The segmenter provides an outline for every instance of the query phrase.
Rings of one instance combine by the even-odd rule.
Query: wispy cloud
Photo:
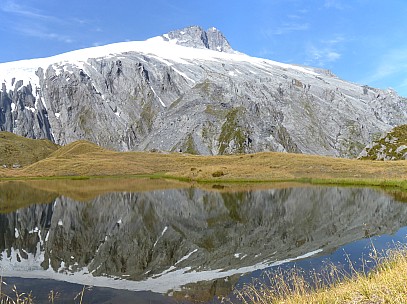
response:
[[[340,10],[344,9],[344,5],[343,5],[342,1],[338,0],[325,0],[324,7],[327,8],[331,9],[331,8]]]
[[[382,57],[377,60],[378,64],[376,69],[371,72],[369,76],[365,78],[360,81],[362,83],[377,83],[382,82],[387,79],[395,78],[394,86],[403,87],[407,87],[407,75],[404,73],[407,69],[407,46],[391,50],[383,54]]]
[[[18,4],[14,1],[9,0],[0,5],[0,9],[4,12],[22,16],[28,18],[38,19],[43,20],[57,20],[56,18],[50,15],[47,15],[43,13],[37,9],[23,6],[19,4]]]
[[[269,38],[273,36],[280,35],[285,35],[290,34],[296,32],[300,32],[309,30],[311,26],[309,22],[305,20],[305,16],[309,11],[305,9],[301,9],[293,12],[285,16],[285,21],[275,27],[271,27],[263,31],[264,35]]]
[[[301,31],[305,31],[309,29],[311,24],[307,23],[287,22],[285,23],[284,23],[280,26],[276,28],[272,28],[265,31],[266,36],[283,35],[285,35],[294,32]]]
[[[66,22],[65,21],[45,12],[30,6],[18,3],[14,0],[7,0],[0,4],[0,11],[10,16],[11,14],[14,25],[9,29],[26,36],[57,41],[65,43],[71,43],[75,40],[63,30]],[[77,20],[78,24],[83,21]]]
[[[322,67],[326,66],[326,64],[334,62],[341,58],[341,54],[333,50],[331,50],[327,48],[318,48],[312,45],[308,47],[307,52],[309,54],[309,58],[307,64],[316,65]]]
[[[345,40],[342,35],[338,35],[330,39],[322,40],[317,43],[309,43],[306,48],[307,58],[305,64],[323,67],[338,60],[342,57],[342,54],[340,53],[341,45]]]
[[[56,33],[45,30],[38,28],[31,28],[23,27],[18,29],[17,30],[17,31],[25,35],[33,37],[42,39],[46,39],[58,41],[66,43],[71,43],[75,41],[70,37],[66,35]]]

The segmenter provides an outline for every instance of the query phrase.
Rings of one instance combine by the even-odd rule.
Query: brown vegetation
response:
[[[35,157],[28,160],[22,168],[6,168],[0,167],[0,178],[24,179],[31,178],[72,178],[105,177],[109,176],[122,177],[140,176],[174,178],[180,180],[217,183],[244,182],[305,181],[315,183],[351,184],[365,185],[394,186],[407,189],[407,161],[393,161],[389,162],[365,160],[347,159],[311,155],[288,153],[266,152],[259,153],[216,156],[204,156],[176,153],[128,152],[115,152],[104,149],[92,143],[81,140],[59,148],[48,141],[26,139],[7,132],[0,132],[0,148],[6,146],[10,143],[21,148],[19,153],[12,153],[13,162],[17,162],[22,164],[31,152],[35,151]]]
[[[21,167],[26,166],[33,163],[45,158],[60,147],[54,144],[48,140],[36,140],[30,139],[16,135],[12,133],[6,132],[0,132],[0,167],[5,166],[9,168],[16,167]]]
[[[261,284],[256,286],[253,284],[246,285],[243,290],[237,293],[243,303],[258,304],[256,303],[295,304],[343,303],[350,304],[376,304],[387,303],[391,304],[402,303],[407,303],[407,253],[405,248],[399,248],[390,251],[388,257],[384,258],[380,258],[373,249],[373,262],[376,262],[376,267],[372,272],[366,273],[353,271],[350,273],[346,273],[332,265],[327,269],[326,273],[312,275],[314,279],[312,282],[305,280],[301,270],[295,269],[287,276],[280,272],[269,276],[270,281],[267,285]]]
[[[109,176],[152,175],[199,181],[276,181],[303,180],[332,180],[336,183],[368,183],[379,184],[390,180],[395,181],[400,185],[407,177],[407,161],[384,162],[380,161],[365,161],[299,154],[268,152],[247,155],[211,156],[202,156],[174,153],[126,152],[116,152],[105,150],[93,144],[83,141],[79,141],[60,148],[48,157],[21,169],[0,169],[0,177],[7,178],[81,176]]]

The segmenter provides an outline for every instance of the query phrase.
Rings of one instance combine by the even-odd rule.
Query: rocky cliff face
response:
[[[217,51],[231,53],[236,53],[231,47],[225,36],[217,29],[213,27],[206,31],[199,27],[194,26],[183,29],[172,31],[167,34],[163,35],[164,40],[180,45],[188,47],[203,49],[207,49]]]
[[[14,276],[26,271],[41,271],[51,278],[64,273],[64,279],[97,286],[104,283],[94,278],[122,278],[116,282],[111,279],[108,286],[120,288],[148,289],[163,292],[203,280],[209,281],[269,267],[275,262],[290,259],[321,251],[328,253],[340,246],[368,236],[394,233],[407,222],[407,206],[371,189],[331,188],[294,188],[286,189],[228,193],[208,192],[196,189],[167,190],[142,193],[115,193],[104,195],[85,204],[61,196],[49,204],[35,205],[6,214],[0,214],[0,265],[3,275]],[[75,278],[74,273],[82,274]]]
[[[234,51],[220,31],[213,28],[205,31],[197,27],[190,27],[141,42],[128,42],[72,52],[45,59],[0,64],[0,79],[2,86],[0,93],[0,129],[33,138],[48,138],[59,144],[65,144],[80,139],[90,140],[104,147],[120,150],[158,150],[205,154],[247,153],[261,151],[281,151],[350,157],[358,155],[374,136],[401,124],[407,124],[406,99],[400,97],[392,90],[380,90],[344,81],[325,71],[285,64],[248,56]]]

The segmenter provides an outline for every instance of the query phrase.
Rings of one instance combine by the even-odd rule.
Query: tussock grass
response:
[[[3,292],[3,284],[8,285],[4,282],[2,277],[0,277],[0,304],[35,304],[40,302],[35,301],[35,296],[30,291],[29,293],[19,292],[15,284],[12,289],[12,293],[10,294]],[[74,298],[75,303],[81,304],[84,303],[84,299],[85,291],[92,289],[88,286],[83,286],[80,292],[78,292]],[[61,294],[53,290],[51,290],[48,295],[48,303],[52,304],[57,303],[59,298]]]
[[[0,304],[33,304],[34,302],[34,298],[32,294],[33,293],[22,293],[18,291],[16,286],[13,286],[12,290],[12,294],[7,294],[3,292],[3,284],[5,284],[6,285],[1,276],[0,279]]]
[[[0,167],[5,166],[12,168],[14,164],[14,166],[23,167],[38,161],[47,157],[56,150],[60,147],[48,140],[36,140],[30,139],[16,135],[12,133],[6,132],[0,132]]]
[[[93,143],[84,140],[80,140],[67,145],[60,148],[51,154],[50,157],[59,158],[63,159],[66,158],[70,158],[75,157],[79,155],[96,152],[108,152],[108,150],[104,149]]]
[[[386,257],[380,257],[373,249],[372,256],[373,260],[376,264],[374,270],[368,273],[358,272],[353,269],[350,273],[346,273],[332,264],[323,274],[308,274],[314,279],[310,281],[305,279],[304,273],[298,269],[292,270],[288,275],[280,271],[268,277],[269,282],[265,283],[255,283],[246,285],[241,291],[236,292],[239,299],[244,303],[261,304],[265,303],[288,304],[329,303],[366,304],[391,303],[407,303],[407,248],[404,247],[395,249],[389,251]]]
[[[123,152],[108,151],[86,141],[79,141],[60,148],[48,157],[19,170],[0,169],[0,177],[5,178],[50,177],[70,177],[85,178],[91,176],[121,176],[144,175],[171,178],[175,178],[179,180],[203,182],[244,182],[296,181],[323,184],[388,186],[407,189],[407,161],[394,161],[390,162],[336,158],[320,156],[288,153],[266,152],[247,155],[203,156],[175,153]]]

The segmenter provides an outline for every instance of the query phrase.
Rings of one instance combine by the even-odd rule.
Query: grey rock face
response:
[[[176,44],[188,47],[199,48],[204,49],[208,49],[216,51],[229,53],[233,53],[234,51],[225,37],[222,32],[217,29],[213,27],[206,31],[201,28],[197,26],[192,26],[187,28],[179,30],[172,31],[167,34],[163,35],[164,39],[171,40],[175,42]]]
[[[23,85],[23,81],[20,80],[14,84],[14,90],[7,90],[4,82],[2,85],[2,89],[0,92],[0,130],[16,133],[16,134],[31,138],[45,138],[53,140],[50,130],[50,126],[46,109],[44,108],[42,103],[39,103],[37,108],[36,93],[30,83]]]
[[[348,157],[357,156],[374,137],[398,125],[407,123],[407,112],[406,99],[399,96],[392,90],[380,90],[344,81],[325,71],[275,62],[247,56],[233,51],[221,33],[215,29],[204,31],[198,27],[191,27],[143,42],[131,42],[77,51],[74,57],[68,53],[42,61],[29,61],[33,72],[22,78],[3,82],[0,94],[0,129],[33,138],[49,138],[59,144],[66,144],[79,139],[86,139],[108,148],[125,151],[130,150],[156,150],[206,154],[248,153],[262,151],[282,151]],[[5,79],[16,70],[15,65],[7,64],[15,68],[7,70],[4,64],[0,66],[0,79]]]

